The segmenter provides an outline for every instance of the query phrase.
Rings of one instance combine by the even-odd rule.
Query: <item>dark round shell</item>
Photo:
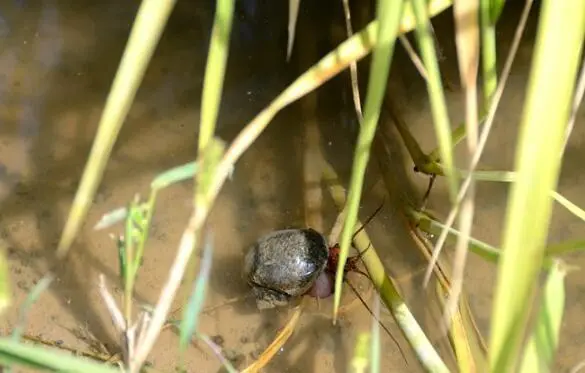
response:
[[[253,245],[245,256],[244,271],[244,276],[253,289],[258,301],[262,298],[273,306],[287,303],[290,298],[305,294],[311,287],[319,275],[326,267],[329,251],[326,238],[313,229],[293,229],[276,231],[262,237]]]

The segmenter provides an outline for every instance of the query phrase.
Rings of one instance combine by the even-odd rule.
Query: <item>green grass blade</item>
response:
[[[582,220],[585,221],[585,211],[575,204],[567,199],[559,193],[555,191],[551,191],[553,198],[570,212]]]
[[[379,0],[377,10],[377,18],[379,23],[378,36],[378,42],[374,49],[363,120],[357,141],[352,169],[346,218],[341,236],[339,261],[335,281],[334,307],[333,311],[335,323],[341,298],[344,268],[348,255],[352,235],[356,223],[365,173],[369,159],[371,146],[377,127],[381,107],[386,89],[390,67],[403,10],[403,0],[389,1]]]
[[[521,341],[524,336],[536,278],[543,259],[552,207],[550,191],[555,189],[560,169],[559,155],[563,145],[565,129],[568,121],[585,29],[585,0],[574,1],[569,8],[563,1],[543,0],[535,46],[535,54],[530,75],[515,161],[518,179],[513,185],[509,199],[495,299],[492,317],[492,333],[490,343],[490,370],[497,373],[516,371]],[[563,68],[558,70],[558,61],[563,61]]]
[[[187,306],[184,311],[180,326],[180,347],[181,351],[185,351],[193,335],[197,331],[199,316],[205,301],[206,290],[208,285],[208,281],[211,269],[213,253],[213,243],[211,238],[209,235],[205,244],[199,275],[196,280],[193,290],[188,302]]]
[[[527,344],[521,368],[521,373],[545,372],[549,372],[558,346],[560,330],[565,304],[565,285],[564,281],[567,273],[564,263],[556,262],[549,274],[545,285],[543,297],[537,319],[535,329]]]
[[[214,135],[218,114],[226,67],[228,56],[234,9],[235,0],[217,0],[216,5],[214,24],[211,35],[211,40],[209,52],[204,79],[203,88],[200,124],[199,141],[199,150],[202,151]]]
[[[85,358],[73,356],[69,353],[65,353],[58,349],[54,348],[41,347],[14,341],[7,338],[0,338],[0,366],[8,366],[13,365],[24,366],[40,370],[47,370],[67,372],[100,373],[119,373],[121,369],[108,366],[102,363],[97,363]]]
[[[89,158],[58,245],[57,252],[58,257],[63,258],[67,253],[86,218],[92,202],[106,167],[112,149],[124,121],[129,111],[144,74],[176,0],[161,1],[155,0],[143,0],[134,23],[126,48],[116,75],[103,112]]]
[[[446,101],[437,59],[437,52],[434,43],[434,39],[431,32],[429,16],[427,10],[427,5],[425,0],[412,0],[411,2],[417,23],[416,33],[420,49],[427,73],[427,85],[431,106],[433,118],[433,122],[438,139],[439,150],[444,170],[447,177],[447,183],[451,202],[454,202],[457,194],[457,180],[454,173],[453,146],[451,132],[451,126],[447,108]]]
[[[502,11],[505,4],[505,0],[489,0],[490,6],[490,20],[492,25],[496,24],[500,16]]]

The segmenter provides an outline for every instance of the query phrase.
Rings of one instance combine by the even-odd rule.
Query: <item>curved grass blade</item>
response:
[[[557,184],[561,161],[559,155],[563,146],[565,129],[568,121],[585,31],[585,0],[574,1],[571,7],[554,0],[544,0],[542,4],[525,106],[523,112],[515,162],[518,178],[511,188],[503,238],[503,244],[493,311],[490,346],[490,372],[511,372],[517,368],[520,345],[525,333],[536,278],[544,256],[544,250],[552,209],[550,194]],[[563,69],[557,69],[559,59],[563,64]]]
[[[214,135],[216,126],[228,55],[235,2],[234,0],[218,0],[216,4],[215,17],[211,37],[210,47],[206,67],[204,78],[201,108],[201,114],[199,130],[199,151],[202,152]]]
[[[119,368],[110,367],[101,363],[94,362],[85,358],[73,356],[69,353],[65,353],[55,348],[50,348],[31,345],[13,341],[7,338],[0,338],[0,366],[8,366],[13,365],[24,366],[40,370],[47,370],[67,372],[102,373],[120,373]]]
[[[565,303],[565,278],[567,274],[567,270],[561,262],[556,262],[549,274],[545,285],[543,297],[537,319],[535,329],[529,340],[524,353],[523,360],[520,373],[549,372],[558,346],[559,341],[560,329],[564,311]]]
[[[62,258],[66,255],[86,218],[94,196],[101,180],[112,149],[124,121],[128,113],[146,69],[171,12],[176,0],[159,1],[155,0],[143,0],[141,4],[119,67],[117,72],[102,115],[94,142],[79,186],[57,248],[57,257]]]
[[[370,150],[377,127],[381,107],[386,89],[390,67],[404,4],[402,0],[393,1],[378,1],[377,18],[379,23],[378,36],[378,42],[374,48],[363,121],[358,137],[354,157],[347,206],[347,215],[341,235],[339,260],[336,273],[334,299],[333,320],[334,324],[337,319],[341,296],[345,263],[347,259],[354,228],[356,224],[364,177],[370,154]]]

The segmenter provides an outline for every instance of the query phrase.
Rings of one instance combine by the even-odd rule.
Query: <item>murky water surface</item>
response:
[[[71,261],[65,265],[54,262],[52,255],[88,154],[105,99],[122,52],[138,5],[113,1],[12,1],[7,1],[0,14],[0,37],[4,42],[0,54],[0,205],[1,242],[8,249],[15,299],[18,303],[48,269],[57,269],[60,277],[30,312],[25,333],[87,351],[95,338],[110,347],[116,345],[116,336],[97,290],[97,277],[102,272],[120,299],[116,247],[108,233],[120,234],[119,228],[96,232],[91,229],[101,215],[128,202],[137,192],[145,193],[152,178],[164,170],[194,158],[201,88],[212,19],[213,5],[179,1],[117,143],[85,229],[74,247]],[[318,122],[325,155],[347,181],[357,127],[346,73],[307,98],[286,108],[238,163],[233,179],[226,184],[209,220],[215,239],[213,270],[206,306],[213,308],[202,317],[200,327],[222,345],[227,356],[241,368],[254,360],[292,313],[285,309],[258,312],[240,273],[244,251],[257,237],[273,230],[303,226],[303,154],[305,123]],[[229,142],[253,116],[301,72],[339,42],[344,34],[340,4],[308,5],[301,11],[294,57],[286,63],[286,5],[270,1],[248,0],[239,2],[218,129],[221,137]],[[267,370],[277,372],[345,372],[357,334],[371,328],[371,315],[349,292],[345,311],[336,327],[330,321],[331,300],[310,305],[295,334]],[[429,302],[417,271],[423,263],[393,202],[388,202],[367,229],[390,271],[400,280],[407,302],[432,336],[437,306]],[[170,187],[160,195],[149,245],[137,287],[137,300],[153,305],[165,280],[189,213],[192,185],[187,183]],[[513,151],[534,32],[533,25],[519,53],[483,162],[484,168],[506,170],[513,164]],[[430,113],[423,84],[402,50],[397,52],[390,92],[411,129],[427,151],[435,146]],[[569,276],[568,303],[556,371],[565,371],[584,358],[585,335],[582,331],[583,276]],[[496,182],[478,185],[475,236],[498,246],[508,186]],[[495,273],[492,265],[470,256],[467,287],[480,328],[487,333]],[[560,192],[577,204],[585,207],[582,170],[584,127],[580,115],[569,145],[560,182]],[[381,320],[398,340],[404,355],[389,337],[383,333],[383,371],[408,372],[419,371],[415,358],[388,313],[382,312]],[[413,173],[395,131],[387,131],[391,157],[385,160],[395,172],[396,183],[410,186],[405,195],[421,198],[427,180]],[[177,336],[169,329],[162,334],[149,361],[164,371],[171,371],[176,362]],[[550,242],[579,238],[582,223],[561,208],[555,207]],[[188,371],[215,372],[221,366],[204,344],[197,344],[188,351]],[[361,215],[363,220],[385,199],[374,163],[369,173]],[[448,16],[440,17],[436,27],[444,46],[446,79],[456,83],[454,48],[449,41],[451,29]],[[446,216],[447,193],[440,181],[433,192],[429,207]],[[461,92],[456,88],[448,95],[454,122],[464,118]],[[512,14],[501,26],[502,53],[508,49],[517,14]],[[323,230],[328,234],[337,214],[327,199]],[[9,313],[1,331],[8,333],[16,320],[16,312]],[[354,276],[369,304],[373,297],[367,286]],[[575,256],[573,264],[585,266],[584,256]],[[174,306],[179,307],[188,288],[184,288]]]

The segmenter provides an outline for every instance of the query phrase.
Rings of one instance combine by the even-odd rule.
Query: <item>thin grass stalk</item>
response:
[[[484,110],[489,108],[497,86],[497,74],[496,51],[496,30],[495,26],[497,19],[492,19],[491,6],[493,0],[480,0],[480,7],[481,31],[481,45],[482,51],[481,55],[482,59],[483,96]]]
[[[392,2],[378,1],[377,18],[379,23],[378,36],[378,42],[374,48],[363,122],[360,129],[355,150],[347,206],[347,215],[341,235],[340,246],[340,252],[335,281],[335,287],[333,317],[333,322],[336,322],[340,303],[345,263],[347,259],[351,241],[352,231],[356,223],[366,169],[369,159],[371,147],[376,131],[381,108],[385,93],[395,44],[403,9],[403,0],[397,0]]]
[[[229,52],[229,44],[231,32],[235,2],[234,0],[221,0],[216,3],[215,17],[211,35],[210,45],[204,78],[201,109],[201,114],[199,130],[199,150],[203,151],[215,133],[216,124],[220,105],[225,73]]]
[[[560,167],[560,153],[569,116],[577,72],[585,31],[585,0],[575,0],[569,8],[566,3],[553,0],[543,0],[535,45],[534,57],[529,79],[526,102],[523,112],[515,162],[518,178],[512,187],[506,216],[501,260],[499,264],[497,285],[492,316],[492,333],[490,343],[490,371],[499,373],[515,371],[522,341],[524,337],[537,275],[543,259],[552,207],[549,191],[556,188]],[[558,61],[563,61],[563,68],[558,70]]]
[[[104,111],[100,119],[97,133],[80,184],[77,191],[57,248],[57,255],[60,259],[65,257],[86,218],[88,212],[104,172],[114,144],[124,121],[130,109],[147,67],[153,54],[176,0],[161,1],[157,0],[143,0],[141,4],[119,67],[105,105]]]
[[[452,149],[451,126],[447,108],[446,101],[437,59],[437,53],[430,27],[429,16],[427,12],[425,0],[411,0],[411,2],[417,23],[416,33],[420,49],[427,73],[428,80],[426,80],[433,118],[433,122],[437,136],[441,158],[441,161],[447,177],[447,182],[450,200],[454,203],[457,193],[457,180],[453,171],[454,167],[454,162]]]

